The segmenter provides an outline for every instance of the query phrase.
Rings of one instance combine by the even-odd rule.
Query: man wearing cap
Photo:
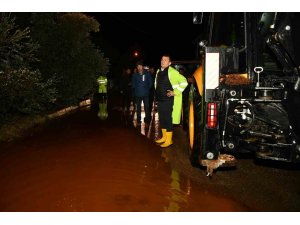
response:
[[[134,90],[134,92],[136,100],[137,108],[136,106],[137,114],[137,125],[140,125],[141,121],[141,103],[143,102],[144,104],[145,116],[144,120],[145,124],[149,124],[150,120],[151,122],[151,117],[149,107],[149,92],[152,85],[152,80],[151,76],[148,72],[144,70],[143,63],[142,61],[138,61],[136,65],[137,67],[137,71],[134,75],[133,73],[132,82],[132,87]]]

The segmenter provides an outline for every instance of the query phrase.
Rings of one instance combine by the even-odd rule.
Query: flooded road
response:
[[[10,143],[0,143],[0,211],[46,212],[51,211],[90,211],[105,212],[109,211],[122,212],[141,211],[145,212],[182,211],[197,211],[201,212],[212,211],[252,211],[252,209],[222,194],[218,194],[207,187],[199,185],[183,174],[170,163],[167,152],[171,149],[162,150],[150,139],[142,135],[140,131],[132,126],[124,124],[119,112],[112,110],[106,120],[98,119],[97,110],[86,108],[49,122],[22,140]]]

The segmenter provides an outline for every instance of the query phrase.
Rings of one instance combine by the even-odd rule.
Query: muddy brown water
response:
[[[217,194],[194,183],[189,178],[182,175],[171,166],[162,150],[154,144],[153,140],[147,138],[137,129],[130,125],[125,126],[118,111],[111,111],[107,120],[100,120],[95,109],[86,108],[49,122],[37,131],[28,134],[26,138],[10,143],[0,143],[0,211],[46,212],[51,211],[59,212],[72,211],[90,211],[105,212],[109,211],[122,212],[140,211],[147,212],[180,211],[196,211],[200,212],[211,211],[215,212],[224,211],[248,211],[249,209],[236,201]]]

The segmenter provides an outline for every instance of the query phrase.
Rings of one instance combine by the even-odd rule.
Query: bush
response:
[[[20,29],[15,24],[15,18],[11,18],[10,15],[2,14],[0,22],[0,116],[0,126],[4,119],[12,117],[17,114],[34,114],[42,111],[49,107],[49,103],[53,102],[56,97],[56,90],[54,87],[54,79],[42,79],[39,70],[35,70],[30,67],[30,64],[36,61],[35,53],[38,48],[38,44],[33,42],[30,36],[30,28]]]

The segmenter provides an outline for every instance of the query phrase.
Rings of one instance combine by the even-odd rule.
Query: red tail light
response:
[[[207,127],[210,128],[216,128],[217,124],[217,104],[215,103],[208,103],[207,116]]]

